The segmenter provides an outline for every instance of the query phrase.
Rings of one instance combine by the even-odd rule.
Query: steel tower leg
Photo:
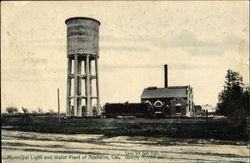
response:
[[[86,61],[85,65],[86,69],[86,78],[85,83],[86,99],[86,106],[87,116],[91,116],[90,103],[91,102],[90,99],[90,80],[89,61],[90,63],[89,58],[90,60],[89,55],[86,56]]]
[[[98,77],[99,79],[98,74],[98,59],[96,56],[95,60],[95,64],[96,76],[96,88],[97,102],[97,115],[100,116],[101,114],[100,101],[99,90],[99,86]]]
[[[71,93],[71,80],[70,76],[72,73],[72,59],[68,58],[68,62],[67,75],[67,89],[66,102],[67,100],[66,107],[66,116],[71,116],[71,97],[70,99]]]
[[[77,74],[78,76],[77,72],[78,74],[78,57],[75,53],[74,62],[75,62],[74,67],[74,116],[77,116],[77,110],[78,108],[77,103],[78,105],[77,100],[78,98],[77,97],[78,83],[77,78],[78,78]]]
[[[92,100],[92,80],[93,79],[89,78],[89,92],[90,102],[89,109],[90,107],[91,116],[93,116]],[[91,60],[89,60],[89,74],[91,77],[91,72],[92,74],[91,70],[92,72],[91,68],[92,70],[91,65]]]
[[[77,116],[80,117],[82,116],[81,101],[82,101],[81,94],[81,80],[80,76],[79,77],[78,75],[77,84],[78,85],[77,92],[78,97],[77,100],[77,111],[78,109],[77,114]],[[81,73],[82,62],[80,59],[78,62],[78,72],[79,76]]]

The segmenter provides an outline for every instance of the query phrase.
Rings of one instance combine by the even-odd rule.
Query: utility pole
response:
[[[60,103],[59,92],[59,88],[57,88],[58,102],[58,120],[60,124]]]

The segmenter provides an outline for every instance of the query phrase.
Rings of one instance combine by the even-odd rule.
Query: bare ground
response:
[[[7,163],[8,162],[69,162],[151,162],[227,162],[249,162],[249,150],[246,145],[224,145],[208,144],[203,141],[200,143],[186,143],[182,142],[168,145],[160,145],[155,141],[142,138],[139,139],[127,136],[107,137],[100,135],[92,135],[82,134],[74,135],[52,134],[29,132],[2,130],[2,161]]]

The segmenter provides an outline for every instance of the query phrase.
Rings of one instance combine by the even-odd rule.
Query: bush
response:
[[[16,107],[10,106],[11,107],[7,107],[6,110],[6,111],[10,114],[18,112],[18,109]]]

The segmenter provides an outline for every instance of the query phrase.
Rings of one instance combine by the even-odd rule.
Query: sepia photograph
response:
[[[74,163],[141,162],[145,163],[200,162],[250,162],[250,134],[249,35],[249,1],[240,1],[1,1],[1,162],[8,163]]]

